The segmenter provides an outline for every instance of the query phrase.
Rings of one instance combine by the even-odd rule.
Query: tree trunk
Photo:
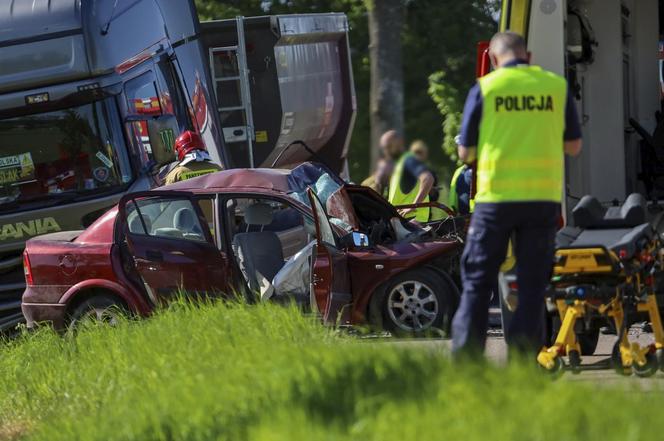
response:
[[[386,130],[394,129],[403,135],[404,127],[404,96],[402,54],[401,34],[403,23],[403,5],[402,0],[369,0],[369,21],[371,72],[370,110],[371,114],[371,137],[372,147],[371,152],[372,168],[376,163],[380,137]]]

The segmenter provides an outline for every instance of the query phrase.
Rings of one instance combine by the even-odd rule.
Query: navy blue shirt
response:
[[[405,159],[400,185],[401,191],[405,194],[410,193],[414,189],[421,174],[428,171],[428,167],[412,155]]]
[[[479,84],[476,84],[469,92],[464,108],[460,135],[459,144],[466,147],[476,147],[479,140],[479,129],[482,117],[483,99]],[[573,97],[568,86],[567,99],[565,113],[565,123],[564,140],[568,141],[582,138],[581,129],[577,112]],[[528,64],[521,60],[516,60],[506,64],[502,67],[507,68],[523,64]]]
[[[470,199],[472,180],[472,168],[467,165],[463,172],[458,177],[456,182],[457,204],[458,204],[457,211],[462,215],[466,215],[470,213]]]

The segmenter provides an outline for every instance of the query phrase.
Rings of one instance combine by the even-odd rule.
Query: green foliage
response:
[[[357,339],[333,332],[295,310],[268,305],[249,306],[220,304],[197,307],[178,304],[146,321],[127,321],[114,328],[91,326],[74,337],[63,338],[46,330],[0,346],[0,439],[64,441],[161,440],[391,440],[418,439],[522,441],[660,439],[664,424],[660,416],[664,395],[640,392],[636,383],[618,390],[562,380],[555,383],[533,369],[517,365],[502,369],[484,365],[453,365],[439,353],[422,349],[420,345],[396,345],[382,341]]]
[[[445,55],[441,68],[431,71],[428,80],[429,85],[428,90],[429,94],[435,103],[443,120],[442,129],[444,137],[442,141],[442,150],[448,159],[457,162],[456,144],[453,139],[460,131],[461,115],[466,95],[475,80],[476,56],[476,44],[481,41],[488,40],[496,30],[496,25],[494,21],[499,3],[490,0],[482,1],[477,1],[455,2],[446,8],[446,23],[440,25],[436,28],[442,51]]]
[[[443,118],[443,132],[444,136],[442,145],[443,151],[452,161],[457,162],[458,158],[456,144],[454,139],[460,130],[463,103],[462,98],[462,92],[456,88],[451,82],[447,81],[445,72],[441,71],[432,74],[429,78],[429,93],[436,104]]]

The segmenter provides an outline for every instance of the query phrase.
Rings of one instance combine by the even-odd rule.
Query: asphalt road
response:
[[[601,335],[597,350],[593,356],[584,356],[582,362],[584,369],[577,375],[567,370],[562,377],[567,381],[577,381],[590,382],[609,387],[624,387],[628,389],[636,389],[650,391],[664,391],[664,372],[658,372],[655,376],[648,378],[639,378],[634,375],[626,377],[617,374],[608,366],[600,366],[603,362],[609,359],[613,345],[618,338],[614,335]],[[498,365],[505,365],[507,361],[507,348],[500,329],[494,328],[489,331],[485,355],[492,362]],[[411,348],[420,346],[425,349],[440,353],[443,356],[449,356],[451,344],[450,339],[423,339],[421,340],[392,340],[393,344]],[[651,343],[653,339],[652,335],[633,329],[630,333],[630,339],[643,345]]]

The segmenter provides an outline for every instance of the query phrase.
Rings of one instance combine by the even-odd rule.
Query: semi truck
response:
[[[346,16],[338,14],[252,18],[199,23],[193,1],[145,0],[87,1],[75,0],[0,1],[0,169],[0,330],[10,329],[22,321],[19,302],[24,288],[22,253],[26,239],[42,234],[86,228],[126,193],[160,186],[164,168],[173,162],[172,144],[182,130],[199,131],[213,160],[226,168],[264,166],[281,154],[282,165],[309,158],[310,152],[286,148],[295,140],[306,142],[313,153],[329,160],[338,173],[343,171],[355,109],[354,91],[349,59]],[[60,264],[65,271],[68,256]]]

